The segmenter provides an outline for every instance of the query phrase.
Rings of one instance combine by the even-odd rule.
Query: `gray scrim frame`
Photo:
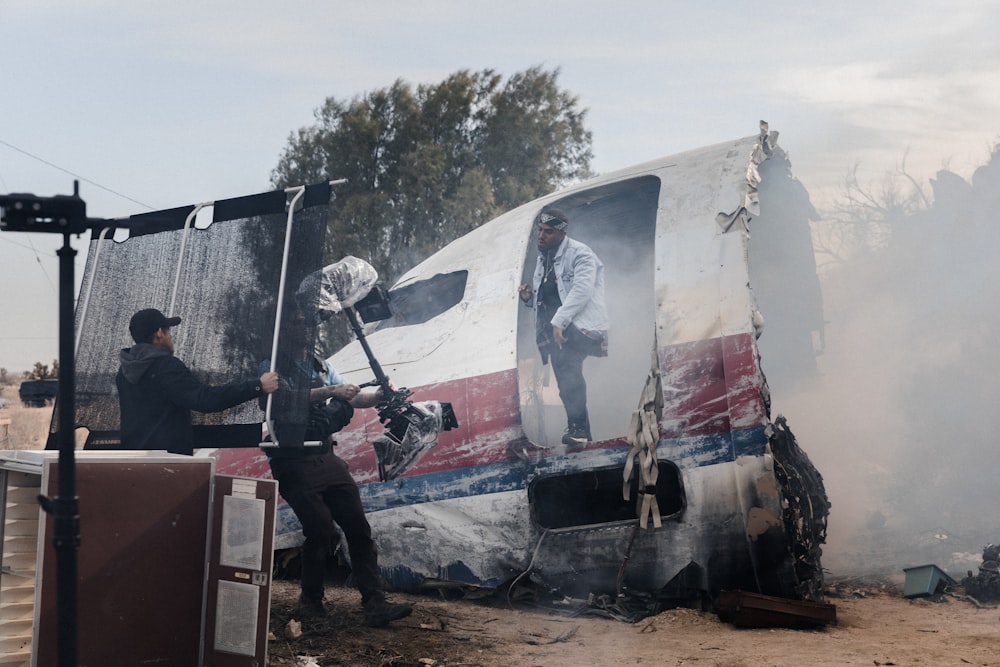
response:
[[[81,295],[76,312],[77,397],[76,426],[89,429],[86,449],[121,449],[117,395],[115,387],[119,350],[133,344],[128,332],[128,320],[139,308],[156,307],[183,320],[175,330],[175,353],[204,381],[214,385],[258,376],[262,360],[274,357],[274,338],[280,322],[278,272],[290,283],[321,267],[332,186],[343,181],[334,181],[155,212],[112,221],[107,228],[93,232]],[[247,447],[260,445],[262,408],[253,401],[217,414],[194,413],[196,447]],[[212,206],[213,222],[203,230],[194,225],[199,210]],[[124,228],[129,238],[112,242],[113,233]],[[287,233],[294,218],[295,235]],[[58,419],[54,413],[52,434]]]

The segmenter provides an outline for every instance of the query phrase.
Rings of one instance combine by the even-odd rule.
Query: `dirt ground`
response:
[[[393,600],[413,602],[413,615],[379,630],[364,626],[357,590],[336,583],[327,588],[328,619],[302,623],[301,636],[288,640],[285,634],[298,593],[297,580],[277,580],[273,585],[268,666],[275,667],[576,667],[580,665],[694,665],[700,667],[829,667],[849,665],[1000,666],[1000,608],[985,608],[964,597],[960,587],[938,598],[908,600],[902,596],[902,572],[896,579],[848,579],[831,572],[827,577],[827,602],[836,606],[837,624],[814,630],[740,629],[723,622],[712,612],[689,609],[668,610],[633,624],[582,614],[571,608],[546,608],[510,602],[502,595],[479,599],[445,600],[441,596],[393,594]],[[1,419],[10,419],[1,449],[42,448],[52,409],[20,408],[15,387],[3,393],[10,405],[0,411]]]
[[[0,408],[0,449],[44,449],[52,416],[52,407],[41,408],[23,407],[18,393],[19,385],[0,385],[0,398],[4,399],[6,407]]]
[[[284,635],[298,591],[295,581],[276,581],[272,595],[271,626],[275,638],[269,642],[269,665],[276,667],[336,666],[425,667],[575,667],[582,665],[694,665],[702,667],[828,667],[850,665],[924,665],[935,667],[953,665],[1000,665],[1000,609],[982,607],[963,597],[961,588],[933,599],[905,599],[899,582],[831,578],[827,590],[827,601],[836,606],[837,624],[812,630],[770,629],[740,629],[721,621],[715,613],[690,609],[668,610],[634,624],[523,605],[496,599],[446,601],[429,596],[394,594],[392,600],[413,602],[414,614],[381,630],[363,626],[358,592],[342,586],[328,588],[329,618],[302,624],[302,637],[289,641]]]

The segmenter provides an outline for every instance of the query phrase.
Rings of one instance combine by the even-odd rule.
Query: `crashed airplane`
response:
[[[811,206],[776,138],[762,122],[761,133],[610,173],[520,206],[453,242],[402,276],[387,292],[389,315],[359,324],[356,339],[328,358],[350,383],[372,383],[375,370],[404,391],[409,410],[444,404],[453,412],[452,424],[426,438],[386,437],[386,415],[363,409],[337,437],[337,453],[351,466],[376,536],[384,577],[398,589],[448,587],[495,589],[530,583],[571,598],[639,596],[669,604],[708,603],[723,590],[744,590],[788,598],[818,599],[822,585],[821,553],[829,507],[820,475],[797,444],[784,418],[771,415],[769,380],[791,383],[813,371],[815,341],[822,336],[822,319],[808,227]],[[328,200],[336,184],[322,185],[137,216],[118,223],[130,238],[113,243],[114,225],[93,238],[78,310],[78,422],[90,429],[86,448],[115,448],[118,406],[112,383],[119,348],[128,346],[127,319],[136,309],[155,306],[184,319],[174,336],[178,355],[213,383],[255,373],[277,337],[283,284],[301,285],[320,267]],[[532,220],[546,204],[568,212],[571,236],[590,245],[604,262],[610,326],[608,356],[585,361],[593,442],[571,451],[559,441],[566,422],[550,367],[542,364],[534,340],[534,313],[522,305],[515,288],[530,279],[537,252]],[[198,418],[198,456],[213,456],[219,473],[266,478],[269,469],[260,448],[262,413],[254,404]],[[294,547],[302,541],[297,520],[287,504],[278,507],[276,547]]]

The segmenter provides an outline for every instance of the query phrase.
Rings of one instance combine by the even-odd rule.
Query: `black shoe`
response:
[[[322,600],[310,600],[300,595],[296,606],[293,611],[293,617],[299,620],[311,620],[327,617],[327,612],[323,604]]]
[[[581,447],[587,444],[590,439],[584,430],[578,427],[569,427],[562,437],[562,443],[571,447]]]
[[[409,616],[412,612],[412,606],[404,603],[392,603],[388,602],[383,598],[372,598],[363,604],[364,614],[366,625],[370,627],[383,627],[387,625],[392,621],[398,620]]]

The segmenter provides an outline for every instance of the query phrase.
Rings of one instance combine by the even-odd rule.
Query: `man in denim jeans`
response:
[[[561,442],[569,446],[583,446],[592,439],[587,405],[586,386],[582,368],[586,356],[607,356],[607,335],[608,323],[604,294],[604,265],[590,247],[567,236],[568,216],[557,208],[544,208],[536,218],[539,255],[532,285],[522,284],[518,289],[519,296],[526,305],[536,307],[536,341],[544,364],[551,359],[560,397],[566,411],[568,426]]]

